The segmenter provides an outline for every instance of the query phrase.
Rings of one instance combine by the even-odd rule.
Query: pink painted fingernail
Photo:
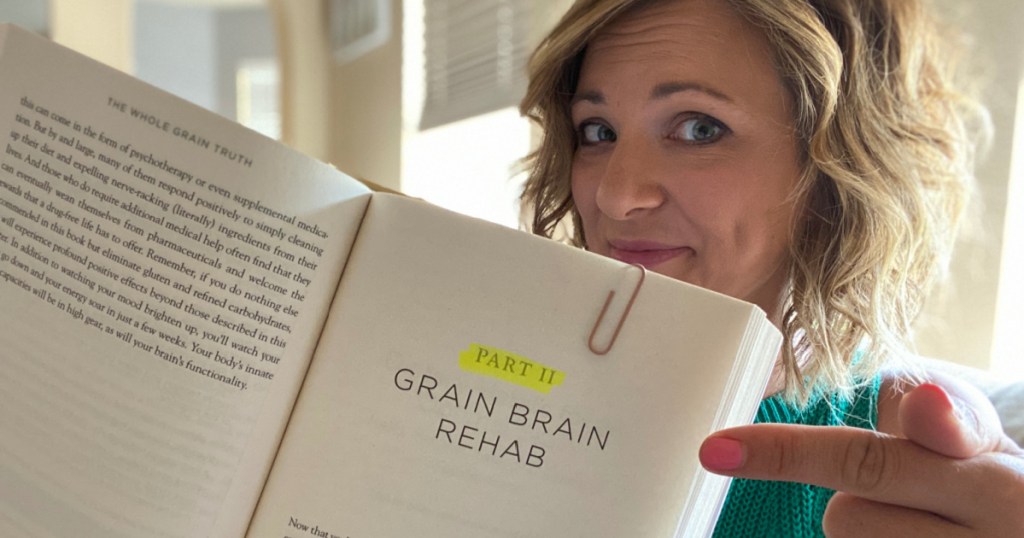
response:
[[[922,390],[936,398],[938,398],[951,412],[955,409],[950,396],[943,388],[935,384],[929,383],[924,383],[918,386],[918,390]]]
[[[700,449],[699,454],[701,463],[710,471],[726,471],[735,470],[741,467],[745,460],[745,450],[743,444],[735,440],[723,437],[712,437],[705,440]]]

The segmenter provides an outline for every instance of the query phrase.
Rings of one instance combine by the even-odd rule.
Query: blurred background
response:
[[[352,175],[421,198],[456,211],[514,227],[518,226],[519,160],[528,153],[537,135],[515,109],[525,87],[524,65],[529,52],[571,2],[567,0],[0,0],[0,22],[14,22],[329,163]],[[983,86],[995,129],[995,140],[980,168],[975,218],[959,243],[949,283],[935,294],[919,324],[917,340],[920,353],[990,370],[1001,376],[1024,377],[1024,63],[1024,0],[981,0],[973,3],[935,0],[948,19],[970,31],[975,44],[969,58]]]

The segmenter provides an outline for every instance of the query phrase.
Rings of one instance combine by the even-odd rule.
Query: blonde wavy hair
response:
[[[944,274],[973,179],[976,138],[986,124],[982,107],[959,89],[955,52],[963,50],[961,37],[931,18],[929,7],[917,0],[724,0],[768,37],[777,71],[795,104],[794,121],[803,157],[803,173],[794,194],[806,209],[793,225],[789,272],[790,282],[781,322],[784,341],[785,398],[805,403],[814,388],[849,392],[855,379],[870,378],[889,358],[902,356],[910,350],[911,327],[931,286]],[[570,173],[577,140],[569,109],[588,42],[620,14],[665,0],[577,0],[533,54],[529,68],[529,87],[519,110],[543,128],[542,144],[527,159],[529,174],[521,202],[533,233],[551,237],[566,217],[573,219],[572,244],[587,246],[571,193]]]

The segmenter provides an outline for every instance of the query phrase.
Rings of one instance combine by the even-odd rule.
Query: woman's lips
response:
[[[642,241],[622,241],[620,242],[609,242],[609,256],[622,262],[641,265],[648,269],[692,250],[688,247],[680,247],[652,242]]]

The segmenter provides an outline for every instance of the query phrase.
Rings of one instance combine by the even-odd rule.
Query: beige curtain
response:
[[[134,0],[51,0],[49,6],[49,19],[50,34],[54,41],[129,74],[133,72],[134,61],[133,30]]]
[[[328,160],[330,144],[330,70],[332,63],[325,14],[325,6],[322,0],[306,0],[299,2],[287,0],[268,0],[274,22],[277,46],[277,55],[281,71],[281,103],[282,141],[301,152],[322,160]]]

